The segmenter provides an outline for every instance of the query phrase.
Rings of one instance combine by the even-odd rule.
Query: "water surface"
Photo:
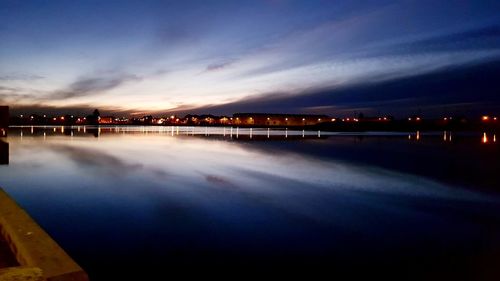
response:
[[[25,127],[10,129],[8,139],[9,164],[0,166],[0,185],[32,215],[95,280],[107,280],[140,272],[188,272],[193,269],[217,272],[273,270],[289,273],[299,270],[356,276],[366,273],[415,279],[448,279],[493,280],[499,278],[500,242],[500,195],[499,191],[500,149],[494,133],[481,134],[419,133],[335,133],[283,130],[188,127]]]

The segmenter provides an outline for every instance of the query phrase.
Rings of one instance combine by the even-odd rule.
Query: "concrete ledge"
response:
[[[12,267],[8,268],[0,269],[0,281],[18,281],[22,280],[39,281],[43,281],[45,280],[43,276],[41,268],[31,267],[27,267],[21,266],[19,267]]]
[[[43,274],[44,280],[51,281],[89,281],[88,276],[84,271],[37,223],[0,188],[0,224],[2,231],[1,235],[6,239],[17,260],[21,266],[39,268]],[[17,279],[20,280],[32,280],[30,279]]]

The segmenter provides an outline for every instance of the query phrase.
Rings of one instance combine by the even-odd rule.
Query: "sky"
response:
[[[14,113],[89,113],[96,107],[102,112],[118,115],[164,114],[169,112],[228,114],[236,112],[315,113],[334,115],[347,115],[355,113],[408,115],[418,113],[422,114],[500,112],[500,50],[500,1],[384,1],[313,1],[268,0],[264,1],[111,1],[37,1],[1,0],[0,5],[0,103],[10,105]]]

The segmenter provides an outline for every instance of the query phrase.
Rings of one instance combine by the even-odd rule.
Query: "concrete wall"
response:
[[[320,123],[327,122],[330,120],[328,116],[322,115],[309,115],[287,114],[277,114],[247,113],[238,113],[233,115],[233,121],[235,125],[258,126],[267,126],[271,127],[276,126],[299,126],[316,125]]]
[[[0,188],[0,220],[1,234],[8,243],[18,262],[22,266],[11,268],[14,272],[0,271],[0,279],[5,278],[6,274],[19,274],[22,276],[23,271],[33,272],[39,272],[43,275],[43,280],[52,281],[89,281],[88,276],[80,266],[74,262],[68,254],[20,207]],[[37,279],[13,279],[16,280],[39,280]]]

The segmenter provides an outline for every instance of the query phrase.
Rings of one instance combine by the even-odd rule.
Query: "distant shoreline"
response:
[[[163,125],[155,124],[11,124],[8,128],[45,127],[64,127],[69,128],[88,127],[92,128],[125,127],[191,127],[202,128],[206,127],[213,128],[237,128],[248,129],[252,128],[256,129],[289,130],[323,131],[328,132],[410,132],[421,131],[425,132],[440,131],[471,132],[495,132],[500,131],[500,124],[484,124],[479,122],[462,124],[441,124],[434,122],[423,122],[417,125],[409,125],[399,121],[393,121],[386,124],[369,124],[361,122],[353,124],[332,124],[328,123],[315,125],[301,126],[273,126],[253,125],[239,124],[241,125],[227,124],[167,124]]]

